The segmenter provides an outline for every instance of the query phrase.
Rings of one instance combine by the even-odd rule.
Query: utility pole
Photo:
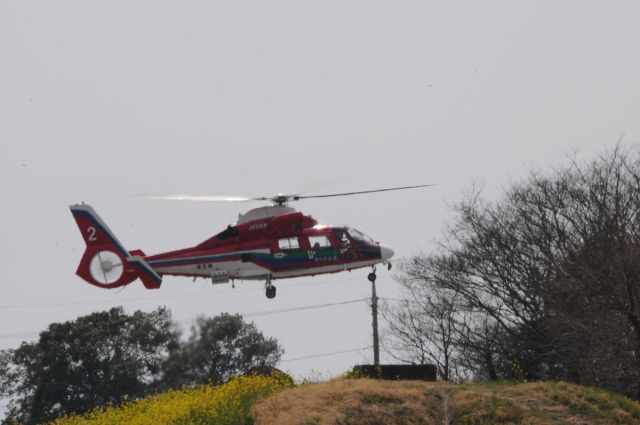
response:
[[[372,313],[373,319],[372,323],[373,329],[373,338],[374,360],[374,366],[378,366],[380,364],[379,357],[379,349],[378,326],[378,321],[377,308],[378,298],[376,292],[376,284],[375,286],[376,278],[375,267],[374,265],[373,270],[368,276],[368,280],[371,281],[372,287]]]

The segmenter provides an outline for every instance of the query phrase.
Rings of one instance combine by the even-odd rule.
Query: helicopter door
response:
[[[308,236],[308,248],[307,252],[309,259],[318,262],[329,261],[333,261],[337,259],[336,253],[336,249],[334,248],[330,238],[326,235]]]
[[[325,235],[320,235],[322,236],[310,236],[309,239],[309,243],[310,247],[312,250],[317,251],[324,249],[331,248],[331,242],[329,238]]]

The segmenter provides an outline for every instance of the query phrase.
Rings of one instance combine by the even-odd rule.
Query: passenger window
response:
[[[317,249],[331,247],[331,243],[328,237],[326,236],[310,236],[309,239],[310,245],[314,250]]]
[[[300,247],[299,243],[298,238],[294,237],[291,238],[286,238],[280,239],[279,238],[278,243],[280,250],[292,250],[299,249]]]

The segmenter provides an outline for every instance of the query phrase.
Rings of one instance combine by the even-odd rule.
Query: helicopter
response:
[[[220,284],[242,280],[264,280],[265,296],[270,299],[276,297],[276,287],[271,281],[278,279],[333,273],[367,267],[374,268],[368,279],[375,280],[375,265],[381,263],[391,267],[389,260],[394,254],[393,249],[373,239],[362,232],[350,226],[334,226],[321,224],[314,218],[288,206],[290,202],[313,198],[324,198],[428,187],[432,184],[319,195],[278,195],[267,197],[236,197],[169,195],[147,195],[142,197],[155,199],[218,202],[243,202],[252,201],[267,202],[271,204],[252,209],[238,216],[238,220],[220,232],[193,247],[148,256],[141,250],[128,251],[91,206],[84,203],[69,206],[87,247],[75,273],[89,284],[108,289],[123,287],[139,278],[147,289],[159,289],[164,275],[211,279],[212,284]]]

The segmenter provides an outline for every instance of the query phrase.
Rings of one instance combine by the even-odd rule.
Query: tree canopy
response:
[[[161,363],[169,345],[174,341],[168,309],[160,308],[150,313],[136,312],[131,315],[125,314],[122,308],[113,308],[109,311],[94,313],[69,322],[51,324],[34,343],[23,343],[17,350],[8,350],[3,353],[0,369],[0,379],[3,391],[7,395],[17,396],[17,401],[11,408],[6,419],[29,423],[37,423],[75,412],[84,412],[98,405],[121,402],[127,397],[144,396],[150,389],[150,384],[159,376]]]
[[[232,376],[246,371],[255,366],[273,366],[278,363],[283,351],[275,339],[265,337],[256,327],[253,323],[246,323],[240,315],[222,314],[212,318],[199,317],[191,329],[191,333],[188,339],[171,352],[164,366],[165,374],[164,380],[167,386],[178,387],[185,384],[203,384],[209,382],[216,384],[224,382]]]
[[[242,373],[257,365],[274,366],[283,352],[275,339],[264,337],[252,323],[246,324],[241,316],[224,314],[213,318],[199,318],[188,341],[181,340],[168,310],[163,307],[149,313],[138,311],[128,315],[119,307],[108,311],[93,313],[68,322],[52,324],[41,333],[37,342],[22,343],[20,348],[0,351],[0,396],[13,398],[3,424],[17,422],[28,424],[44,422],[73,413],[82,413],[99,406],[117,404],[171,387],[209,382],[222,383],[236,373]]]

